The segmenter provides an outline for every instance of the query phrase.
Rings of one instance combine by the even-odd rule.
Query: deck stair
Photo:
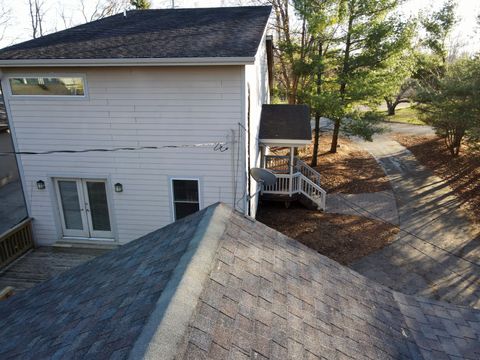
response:
[[[291,173],[289,156],[279,156],[267,155],[265,158],[265,168],[271,170],[276,173],[277,181],[273,186],[264,186],[262,190],[262,195],[267,195],[271,198],[276,197],[283,200],[298,200],[309,207],[312,205],[319,210],[325,210],[326,204],[326,192],[321,186],[321,179],[319,173],[304,162],[296,157],[294,157],[293,168]]]

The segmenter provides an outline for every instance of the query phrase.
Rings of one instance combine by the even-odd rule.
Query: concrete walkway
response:
[[[358,142],[376,158],[390,179],[397,202],[400,227],[404,231],[400,232],[396,241],[383,249],[356,262],[352,267],[364,275],[395,290],[408,294],[416,294],[464,305],[480,308],[480,230],[470,222],[465,214],[459,207],[461,203],[444,181],[422,166],[407,149],[391,138],[387,133],[376,137],[374,142]],[[422,134],[432,133],[427,127],[405,125],[396,130],[406,133],[418,131]],[[389,222],[388,216],[381,216]]]
[[[376,220],[381,219],[395,225],[399,225],[399,221],[395,197],[394,193],[391,191],[382,191],[381,192],[354,194],[350,194],[332,193],[327,195],[326,206],[327,204],[326,213],[332,213],[343,214],[360,216]]]

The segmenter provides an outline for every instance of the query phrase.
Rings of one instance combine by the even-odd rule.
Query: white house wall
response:
[[[243,123],[242,98],[243,66],[208,67],[134,68],[80,68],[48,69],[48,73],[66,75],[72,73],[85,75],[88,95],[85,99],[69,98],[55,99],[41,96],[25,98],[12,97],[8,92],[7,79],[8,75],[45,74],[37,69],[4,69],[2,83],[18,151],[31,151],[40,152],[49,150],[178,145],[231,141],[233,129],[237,135],[239,121]],[[51,181],[51,177],[102,178],[107,179],[111,201],[114,227],[117,242],[124,243],[172,222],[173,218],[169,180],[173,177],[200,179],[201,208],[220,201],[234,205],[244,192],[243,171],[243,147],[241,151],[239,176],[234,176],[232,161],[238,157],[232,152],[234,147],[229,144],[229,150],[222,152],[207,148],[181,148],[153,150],[40,155],[20,155],[27,200],[34,223],[37,244],[51,244],[61,237],[58,209],[55,204],[55,196]],[[115,193],[112,185],[118,182],[123,184],[123,193]],[[48,187],[44,190],[38,190],[35,183],[43,179]],[[238,194],[233,194],[236,181]]]
[[[269,84],[268,77],[268,69],[266,45],[266,34],[264,34],[261,44],[255,58],[255,64],[245,66],[246,80],[246,99],[250,92],[250,142],[250,168],[256,167],[260,167],[260,160],[259,134],[260,120],[262,105],[270,102]],[[255,217],[258,201],[258,195],[250,200],[250,212],[251,216]],[[252,178],[249,192],[252,196],[258,189],[257,183]],[[248,113],[248,101],[246,103]]]

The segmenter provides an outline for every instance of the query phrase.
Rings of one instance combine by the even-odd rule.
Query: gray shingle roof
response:
[[[251,57],[255,56],[267,23],[271,10],[267,5],[256,7],[236,7],[163,10],[138,10],[128,11],[125,18],[122,13],[5,48],[0,51],[0,60],[55,59],[111,59],[134,58],[188,58],[211,57]]]
[[[262,107],[259,138],[261,139],[306,140],[311,141],[311,134],[310,113],[307,105],[291,105],[269,104]]]
[[[401,294],[377,284],[258,222],[252,221],[222,205],[216,205],[153,233],[8,300],[0,305],[0,359],[19,356],[38,359],[43,357],[86,358],[142,358],[169,358],[167,354],[193,359],[286,359],[290,358],[309,359],[478,359],[480,355],[480,311],[454,305]],[[186,296],[185,290],[191,294],[197,292],[199,296]],[[176,277],[176,287],[169,286]],[[168,311],[161,310],[168,304]]]

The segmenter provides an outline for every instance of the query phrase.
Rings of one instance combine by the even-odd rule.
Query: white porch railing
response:
[[[299,172],[319,186],[321,185],[320,180],[320,174],[314,169],[308,165],[303,161],[295,157],[295,170]]]
[[[265,158],[265,168],[273,171],[279,173],[289,173],[290,169],[289,170],[290,158],[289,156],[282,156],[266,155]]]
[[[275,184],[270,186],[263,186],[262,194],[273,194],[293,196],[295,194],[302,194],[316,204],[318,209],[325,210],[326,202],[326,191],[319,186],[300,172],[297,172],[291,175],[289,174],[282,174],[280,173],[276,174],[277,180]]]
[[[290,156],[265,155],[265,168],[273,171],[277,173],[290,173]],[[294,156],[294,171],[299,172],[311,180],[315,183],[320,186],[320,174],[314,169],[298,158]]]

